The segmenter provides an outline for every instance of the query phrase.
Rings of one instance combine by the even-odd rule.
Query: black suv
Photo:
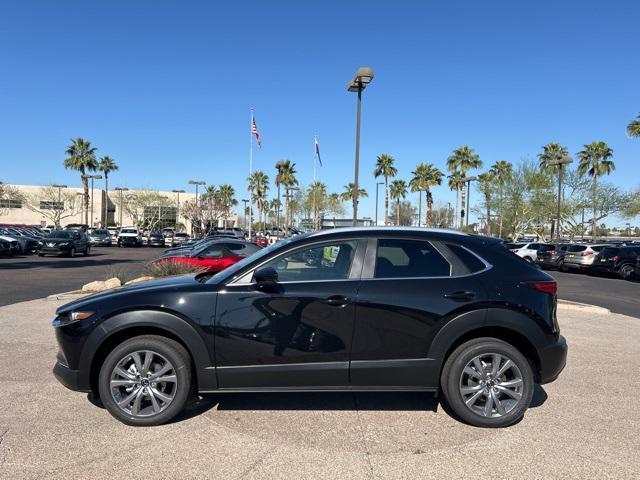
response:
[[[635,266],[637,261],[640,256],[640,246],[616,246],[612,247],[604,247],[596,256],[591,266],[591,272],[597,274],[616,274],[625,279],[630,279],[634,274]]]
[[[499,240],[442,230],[378,228],[345,228],[299,236],[273,244],[219,273],[180,276],[123,287],[72,302],[59,308],[53,326],[60,347],[53,373],[67,388],[96,394],[114,417],[130,425],[157,425],[168,421],[182,410],[194,388],[200,392],[327,391],[408,391],[441,392],[454,413],[465,422],[482,427],[503,427],[519,421],[530,404],[535,384],[554,381],[566,364],[567,346],[556,321],[556,283],[549,275],[506,250]]]
[[[67,255],[73,257],[78,253],[83,253],[85,256],[90,254],[91,247],[89,239],[81,229],[67,229],[52,231],[48,236],[37,242],[37,255],[42,256],[47,254],[60,255]]]

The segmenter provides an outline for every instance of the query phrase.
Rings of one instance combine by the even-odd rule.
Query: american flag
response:
[[[261,148],[261,144],[260,135],[258,131],[255,119],[255,117],[252,117],[252,124],[251,129],[252,133],[255,137],[257,145]]]
[[[315,154],[317,157],[320,166],[322,166],[322,163],[320,155],[319,144],[317,137],[314,137],[314,142]]]

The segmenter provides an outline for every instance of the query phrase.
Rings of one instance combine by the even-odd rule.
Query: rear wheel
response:
[[[630,264],[626,264],[621,266],[618,273],[621,278],[626,280],[631,279],[634,273],[634,266]]]
[[[527,256],[528,257],[524,257],[524,258],[527,262],[531,264],[533,263],[533,259],[532,258]]]
[[[75,257],[76,252],[75,247],[72,247],[69,252],[69,256],[71,257]]]
[[[90,246],[87,246],[85,251],[84,254],[86,256],[88,256],[90,253]]]
[[[110,414],[125,424],[136,426],[151,426],[166,423],[182,411],[188,399],[191,388],[191,371],[189,355],[182,345],[172,340],[158,336],[138,336],[130,339],[117,346],[106,358],[101,368],[98,382],[100,397]]]
[[[504,427],[512,425],[521,419],[531,402],[534,386],[532,369],[526,358],[512,345],[494,338],[478,338],[465,343],[458,347],[447,359],[441,375],[441,385],[446,401],[453,411],[464,421],[475,426],[489,428]]]

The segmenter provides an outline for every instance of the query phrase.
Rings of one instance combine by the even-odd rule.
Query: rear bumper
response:
[[[80,371],[71,369],[58,361],[53,368],[53,374],[60,383],[69,389],[74,391],[87,392],[91,391],[90,385],[84,385],[80,380]]]
[[[552,382],[556,380],[566,365],[568,350],[568,346],[565,337],[560,336],[557,342],[544,348],[539,352],[540,360],[540,383],[543,384]]]

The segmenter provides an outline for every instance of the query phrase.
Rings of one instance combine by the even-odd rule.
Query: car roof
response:
[[[363,234],[368,236],[372,235],[400,233],[406,234],[413,233],[423,234],[427,233],[443,235],[452,235],[464,237],[471,237],[471,235],[455,230],[450,229],[432,228],[408,227],[386,226],[382,227],[348,227],[338,228],[309,233],[300,235],[306,237],[317,237],[330,236],[344,234]],[[491,237],[483,237],[488,239]]]

